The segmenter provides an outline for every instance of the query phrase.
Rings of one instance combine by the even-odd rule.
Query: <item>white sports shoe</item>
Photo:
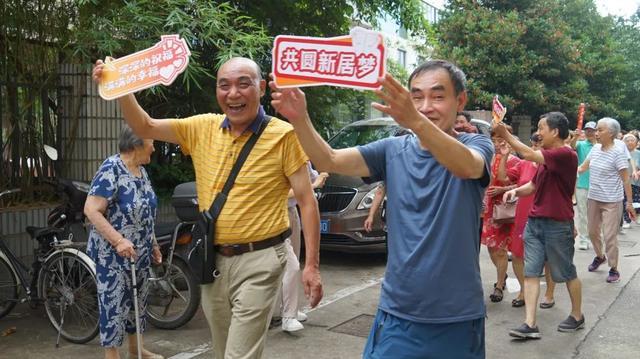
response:
[[[625,229],[629,229],[631,227],[631,223],[627,222],[623,222],[622,228]]]
[[[298,311],[297,314],[297,319],[299,322],[303,322],[307,321],[308,318],[306,314],[300,311]]]
[[[298,331],[304,329],[304,327],[297,319],[293,318],[282,318],[282,330],[286,332],[293,332]]]
[[[584,238],[580,238],[579,240],[579,244],[578,248],[581,250],[588,250],[590,246],[589,244],[589,240],[588,240]]]

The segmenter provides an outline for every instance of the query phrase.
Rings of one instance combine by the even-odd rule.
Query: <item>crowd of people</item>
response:
[[[569,131],[567,117],[557,112],[543,115],[538,124],[538,130],[531,138],[531,147],[526,146],[510,133],[509,127],[502,124],[494,124],[492,135],[501,139],[494,142],[498,154],[493,160],[493,168],[498,168],[493,181],[502,181],[498,190],[486,190],[485,229],[495,215],[491,204],[518,198],[513,224],[501,224],[492,228],[503,228],[506,239],[502,247],[511,251],[513,267],[521,288],[519,295],[511,302],[514,307],[525,305],[525,324],[510,331],[511,336],[527,339],[541,338],[535,319],[540,283],[539,279],[544,267],[547,289],[539,308],[552,308],[555,283],[566,283],[572,306],[571,314],[557,326],[559,331],[574,331],[584,327],[584,316],[581,310],[581,285],[573,261],[575,240],[581,250],[594,249],[595,257],[586,270],[593,272],[606,262],[610,266],[606,283],[616,283],[620,279],[617,236],[635,220],[638,201],[640,170],[637,131],[623,134],[617,120],[605,117],[596,122],[586,122],[583,131]],[[498,270],[498,280],[489,299],[495,302],[502,300],[501,280],[505,274],[506,260],[499,262],[494,259],[495,247],[495,232],[483,230],[482,237]],[[521,157],[510,162],[505,157],[515,152]],[[521,258],[524,253],[524,286],[522,279]],[[571,199],[575,191],[576,204]],[[573,205],[578,207],[574,217]],[[578,226],[573,226],[575,216]]]
[[[327,172],[362,177],[365,181],[385,183],[376,194],[375,209],[384,200],[388,258],[377,314],[364,350],[363,358],[416,357],[485,358],[485,306],[480,269],[480,243],[486,246],[497,273],[489,299],[496,304],[504,299],[509,254],[521,291],[511,302],[514,307],[525,307],[525,323],[509,332],[513,337],[540,338],[536,320],[541,274],[545,271],[547,284],[566,282],[573,309],[557,328],[568,333],[584,327],[585,318],[581,308],[581,284],[573,261],[575,237],[579,238],[579,249],[593,247],[596,255],[589,272],[609,261],[608,282],[619,281],[617,239],[619,228],[631,225],[640,188],[640,155],[636,133],[628,133],[619,142],[620,125],[608,117],[588,124],[572,138],[567,117],[558,111],[542,115],[529,147],[521,142],[503,122],[493,124],[491,138],[479,132],[464,109],[467,99],[465,72],[450,62],[438,60],[425,61],[410,76],[406,88],[390,75],[384,76],[374,108],[394,118],[408,132],[354,148],[334,149],[315,131],[308,113],[305,93],[297,88],[280,89],[271,81],[271,104],[283,120],[266,115],[260,103],[268,86],[257,63],[245,58],[231,58],[217,72],[216,97],[223,114],[203,114],[181,119],[153,119],[130,94],[118,99],[126,125],[119,154],[107,158],[95,176],[85,210],[93,225],[89,250],[98,265],[101,344],[106,348],[106,358],[119,358],[118,349],[125,335],[144,330],[146,292],[142,289],[140,308],[142,328],[134,328],[125,259],[137,257],[139,280],[145,283],[151,261],[161,261],[152,231],[157,201],[142,165],[149,163],[153,139],[178,144],[184,153],[193,156],[200,210],[205,211],[220,192],[244,144],[255,134],[259,136],[227,197],[215,227],[216,268],[221,272],[214,282],[202,285],[202,306],[210,328],[215,358],[261,358],[266,335],[273,316],[281,316],[284,331],[302,330],[306,316],[298,310],[297,287],[301,285],[312,308],[318,304],[323,294],[319,265],[319,212],[312,188],[322,186]],[[553,285],[549,285],[539,308],[553,307]],[[305,241],[305,260],[300,281],[299,256],[301,231]],[[92,74],[97,83],[103,76],[104,64],[98,60]],[[574,189],[578,208],[578,227],[574,227]],[[375,208],[362,226],[370,231]],[[163,356],[143,350],[143,358],[159,358]],[[511,217],[501,210],[510,206],[515,209]],[[137,349],[130,339],[129,352]],[[604,249],[599,235],[604,232]]]

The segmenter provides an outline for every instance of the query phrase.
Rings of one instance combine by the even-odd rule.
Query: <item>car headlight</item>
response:
[[[377,189],[377,187],[371,190],[364,196],[360,202],[357,207],[358,210],[367,209],[371,208]]]

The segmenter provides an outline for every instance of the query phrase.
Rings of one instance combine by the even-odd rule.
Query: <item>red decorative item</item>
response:
[[[580,103],[578,111],[577,124],[577,131],[581,131],[583,126],[583,122],[585,110],[585,103]]]

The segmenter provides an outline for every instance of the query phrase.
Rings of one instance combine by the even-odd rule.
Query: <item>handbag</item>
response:
[[[197,282],[201,284],[211,284],[220,274],[215,265],[215,250],[214,245],[215,237],[215,223],[227,199],[229,193],[244,163],[253,147],[264,130],[272,117],[266,116],[258,131],[253,134],[241,150],[235,163],[234,164],[221,192],[217,194],[209,209],[200,213],[200,217],[197,224],[202,234],[192,246],[188,252],[188,261]]]
[[[495,204],[493,210],[492,218],[494,223],[499,224],[505,224],[514,223],[516,214],[517,200],[514,201]]]

